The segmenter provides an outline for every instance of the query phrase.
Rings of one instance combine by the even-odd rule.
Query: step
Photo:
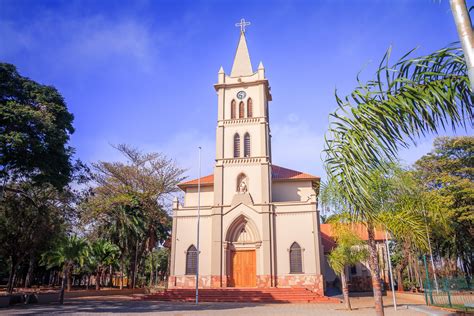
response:
[[[339,303],[338,299],[322,296],[307,289],[303,288],[269,288],[265,289],[247,288],[227,288],[223,289],[199,289],[199,300],[205,302],[243,302],[266,303],[326,303],[330,302]],[[140,298],[147,300],[173,301],[190,302],[195,302],[195,289],[170,289],[163,292],[156,293]]]

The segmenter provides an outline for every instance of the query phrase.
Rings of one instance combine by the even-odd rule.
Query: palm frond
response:
[[[331,120],[329,129],[325,137],[325,165],[330,181],[335,181],[340,185],[342,193],[354,208],[352,212],[362,212],[366,218],[371,217],[371,196],[366,187],[370,183],[369,174],[371,169],[385,168],[387,161],[392,162],[396,160],[399,148],[411,145],[421,136],[447,129],[449,127],[454,130],[460,127],[472,126],[474,121],[473,110],[473,95],[469,89],[469,80],[462,50],[457,47],[448,47],[429,55],[417,58],[409,58],[413,52],[408,53],[392,66],[388,66],[390,50],[386,53],[376,73],[376,79],[365,83],[359,82],[359,86],[344,99],[336,95],[338,109],[330,115]]]

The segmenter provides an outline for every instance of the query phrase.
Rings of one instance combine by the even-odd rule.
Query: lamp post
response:
[[[393,303],[394,305],[394,309],[397,310],[396,296],[394,286],[394,282],[392,266],[391,261],[391,254],[390,250],[389,245],[387,230],[386,229],[385,234],[386,244],[388,260],[389,271],[391,286]],[[401,284],[397,285],[400,286],[400,285]]]
[[[195,303],[198,304],[199,302],[199,265],[200,243],[200,237],[199,239],[200,231],[200,184],[201,178],[201,147],[198,147],[199,151],[199,158],[198,179],[198,196],[197,217],[197,241],[196,246],[197,244],[196,263],[196,290],[195,288],[196,294]]]

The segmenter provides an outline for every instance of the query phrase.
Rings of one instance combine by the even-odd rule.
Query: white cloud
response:
[[[162,41],[157,34],[153,33],[149,25],[144,21],[129,19],[110,20],[101,15],[82,17],[75,17],[56,15],[45,13],[40,18],[33,20],[28,24],[20,24],[10,21],[0,21],[0,30],[2,38],[0,42],[0,54],[5,57],[26,53],[35,54],[37,59],[59,69],[85,69],[94,68],[98,62],[102,63],[112,61],[118,64],[116,59],[127,58],[126,62],[145,71],[150,71],[154,68],[158,53],[158,47]]]
[[[152,68],[152,62],[156,57],[155,45],[152,34],[146,25],[132,20],[123,20],[113,23],[106,21],[101,17],[97,17],[81,21],[76,21],[71,27],[77,29],[78,32],[66,49],[70,53],[76,53],[81,56],[91,59],[107,60],[107,58],[125,56],[131,58],[144,68],[148,70]],[[81,22],[81,26],[76,24]]]

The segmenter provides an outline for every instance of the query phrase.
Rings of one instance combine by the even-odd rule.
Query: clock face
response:
[[[246,96],[246,92],[244,91],[239,91],[237,94],[237,98],[241,100],[245,98]]]

